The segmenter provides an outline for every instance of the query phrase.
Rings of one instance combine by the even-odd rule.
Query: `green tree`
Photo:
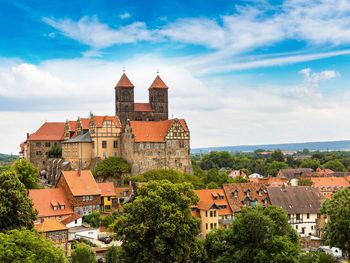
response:
[[[210,233],[207,237],[205,246],[209,257],[209,262],[239,262],[243,263],[258,262],[298,262],[299,248],[298,241],[298,237],[296,233],[288,223],[288,217],[281,208],[271,207],[264,209],[259,207],[251,209],[243,209],[241,213],[237,215],[228,229],[220,230]]]
[[[118,180],[122,180],[124,175],[129,174],[131,170],[130,166],[127,161],[119,157],[109,157],[97,164],[94,170],[94,176],[97,177],[101,177],[104,179],[106,179],[110,177]]]
[[[101,220],[101,213],[97,211],[93,211],[91,214],[83,216],[83,221],[91,225],[91,226],[96,228],[100,226]]]
[[[219,169],[225,167],[232,167],[234,162],[234,156],[228,152],[226,151],[213,151],[208,154],[204,155],[201,161],[200,162],[200,167],[205,170],[208,170],[212,168],[216,168]]]
[[[0,262],[19,262],[34,263],[38,262],[47,263],[62,263],[66,262],[65,258],[61,249],[55,247],[53,243],[49,240],[42,237],[38,233],[34,231],[24,230],[12,230],[5,233],[0,233]]]
[[[236,176],[236,177],[232,179],[232,183],[245,183],[249,182],[249,179],[244,178],[240,176]]]
[[[18,177],[20,181],[24,184],[27,189],[39,188],[38,184],[39,180],[39,173],[36,167],[31,163],[25,159],[20,159],[16,161],[15,161],[11,168],[11,169]]]
[[[231,183],[232,181],[232,180],[228,175],[226,172],[221,172],[217,170],[219,169],[213,168],[209,170],[207,170],[205,175],[202,179],[204,184],[208,185],[209,183],[213,182],[217,184],[219,186],[221,186],[226,183]]]
[[[0,231],[4,231],[19,228],[26,228],[30,229],[33,228],[33,222],[36,217],[36,213],[33,209],[33,205],[31,200],[27,197],[27,191],[23,183],[21,183],[17,176],[14,172],[4,172],[0,174]]]
[[[305,159],[301,162],[300,167],[303,168],[310,168],[314,170],[314,171],[319,167],[321,166],[320,161],[316,159],[306,158],[308,159]]]
[[[307,252],[309,253],[304,253],[300,254],[299,258],[299,262],[302,263],[336,263],[337,261],[332,255],[322,252]]]
[[[83,244],[78,244],[73,251],[71,256],[72,262],[73,263],[95,263],[96,261],[95,253],[94,253],[88,245],[81,243]]]
[[[192,190],[192,186],[188,183],[174,184],[166,180],[162,181],[151,181],[138,188],[135,198],[132,202],[124,204],[124,213],[117,218],[115,226],[116,237],[123,242],[122,245],[125,255],[125,262],[191,262],[191,254],[194,250],[198,251],[197,245],[197,241],[200,231],[200,220],[192,216],[190,207],[198,202],[198,198]]]
[[[339,172],[345,172],[346,170],[345,166],[337,159],[333,160],[331,160],[327,162],[323,165],[325,169],[326,168],[331,169],[331,170]]]
[[[287,164],[283,162],[273,161],[273,162],[268,164],[267,167],[266,171],[268,175],[275,176],[278,174],[279,170],[288,168],[288,166]]]
[[[106,263],[119,263],[124,262],[123,259],[125,256],[123,255],[123,251],[121,247],[113,246],[112,246],[107,249],[106,258]]]
[[[283,162],[285,161],[285,158],[283,152],[279,149],[274,150],[271,154],[271,159],[272,161]]]
[[[332,195],[331,199],[325,201],[321,208],[321,213],[327,216],[329,220],[325,227],[324,231],[324,235],[327,243],[332,246],[340,248],[347,253],[348,257],[350,257],[350,196],[350,192],[348,188],[343,188]]]
[[[207,189],[217,189],[221,187],[217,184],[218,183],[213,182],[209,182],[211,183],[207,184]]]

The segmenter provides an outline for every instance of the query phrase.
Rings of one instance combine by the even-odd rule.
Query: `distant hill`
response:
[[[350,151],[350,140],[346,140],[342,141],[334,141],[314,142],[296,143],[278,144],[256,145],[227,146],[219,147],[196,148],[192,149],[192,153],[207,153],[213,151],[218,151],[241,152],[252,152],[258,149],[271,150],[281,149],[283,151],[302,151],[303,149],[307,149],[311,151]]]
[[[20,157],[17,155],[12,155],[4,154],[0,153],[0,163],[3,163],[12,162],[17,159]]]

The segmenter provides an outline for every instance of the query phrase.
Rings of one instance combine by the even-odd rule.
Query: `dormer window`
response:
[[[236,198],[238,197],[238,191],[236,190],[235,189],[232,193],[235,199]]]
[[[63,210],[65,209],[65,205],[60,205],[60,209]]]

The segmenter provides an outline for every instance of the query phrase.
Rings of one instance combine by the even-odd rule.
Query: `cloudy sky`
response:
[[[193,147],[238,145],[350,139],[350,0],[294,0],[280,1],[250,0],[246,1],[224,0],[176,0],[169,1],[159,0],[137,1],[132,0],[50,1],[30,0],[22,1],[2,0],[0,4],[0,153],[16,153],[27,132],[33,132],[45,121],[62,121],[88,116],[89,112],[106,115],[114,115],[114,87],[121,75],[124,67],[128,76],[135,85],[136,101],[147,101],[147,89],[156,75],[157,69],[169,88],[170,112],[172,116],[186,119],[191,130]]]

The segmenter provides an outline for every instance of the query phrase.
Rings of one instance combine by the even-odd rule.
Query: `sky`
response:
[[[191,132],[191,147],[202,147],[335,140],[350,139],[350,0],[288,0],[284,1],[250,0],[245,1],[229,0],[175,0],[169,1],[103,0],[77,1],[0,0],[0,152],[18,154],[19,144],[25,140],[27,133],[35,132],[43,122],[72,120],[88,116],[90,112],[96,115],[114,115],[114,88],[125,68],[126,73],[135,86],[135,100],[146,103],[148,88],[159,71],[160,76],[169,87],[169,116],[186,119]]]

